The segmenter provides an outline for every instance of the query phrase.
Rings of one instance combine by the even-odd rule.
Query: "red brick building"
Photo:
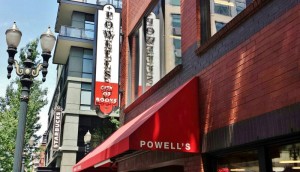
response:
[[[143,0],[123,0],[122,22],[123,36],[121,66],[122,112],[121,121],[123,126],[82,161],[91,162],[86,167],[80,162],[72,169],[76,171],[109,169],[120,171],[158,171],[211,172],[248,171],[258,172],[283,171],[295,171],[300,168],[300,36],[300,0],[256,0],[252,1],[192,0],[171,1]],[[180,8],[179,17],[177,7],[171,8],[167,5],[179,6]],[[181,143],[187,147],[178,147]],[[162,143],[162,148],[155,144]]]

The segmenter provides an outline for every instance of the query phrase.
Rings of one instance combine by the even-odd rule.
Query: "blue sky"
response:
[[[54,33],[54,29],[58,7],[58,4],[56,0],[17,0],[9,1],[11,0],[0,1],[0,60],[1,58],[0,67],[0,96],[5,96],[5,90],[10,81],[6,78],[7,72],[6,68],[8,55],[6,51],[7,47],[6,42],[5,30],[11,27],[14,21],[16,22],[18,27],[22,31],[22,36],[20,44],[18,50],[32,40],[40,36],[44,32],[46,31],[49,25]],[[42,127],[38,134],[43,134],[47,127],[47,117],[50,103],[53,95],[56,79],[56,65],[52,64],[52,57],[49,61],[49,72],[45,83],[43,83],[43,87],[47,87],[49,91],[48,94],[48,99],[49,103],[42,111],[40,115],[41,119]],[[12,79],[16,77],[14,69]],[[41,75],[37,77],[40,81],[42,79]],[[38,50],[41,52],[41,48],[39,46]],[[15,57],[20,56],[17,53]]]

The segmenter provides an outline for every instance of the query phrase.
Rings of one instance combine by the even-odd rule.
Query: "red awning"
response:
[[[151,150],[174,151],[195,153],[199,152],[199,137],[200,133],[199,129],[198,88],[198,81],[196,77],[175,90],[138,116],[121,127],[106,140],[85,157],[73,167],[73,172],[82,171],[88,168],[107,164],[108,160],[129,150]]]

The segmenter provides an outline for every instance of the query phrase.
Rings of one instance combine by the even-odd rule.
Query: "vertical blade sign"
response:
[[[99,109],[101,113],[105,116],[110,114],[118,105],[118,98],[119,66],[119,54],[120,20],[120,14],[115,12],[115,8],[111,5],[105,5],[103,9],[98,11],[98,17],[97,40],[97,45],[96,68],[95,93],[94,97],[96,109]]]
[[[53,133],[52,144],[52,149],[53,151],[57,151],[59,149],[60,145],[61,128],[62,116],[62,108],[59,106],[57,106],[54,110],[53,128],[52,135]]]

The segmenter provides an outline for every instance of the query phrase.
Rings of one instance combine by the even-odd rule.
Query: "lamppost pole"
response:
[[[31,148],[35,145],[34,144],[35,138],[32,136],[31,136],[29,141],[28,144],[27,143],[24,149],[23,148],[22,159],[22,163],[21,172],[24,172],[25,168],[25,159],[26,153],[32,155],[33,152]]]
[[[23,152],[22,159],[22,163],[21,172],[24,172],[25,162],[25,152]]]
[[[24,140],[25,132],[26,121],[27,109],[28,105],[29,97],[30,86],[32,85],[32,80],[28,77],[31,75],[24,75],[21,79],[22,91],[21,89],[20,108],[20,112],[19,116],[17,133],[16,142],[16,147],[14,155],[14,172],[20,171],[18,167],[20,163],[20,159],[17,157],[22,157],[23,151]],[[24,63],[25,67],[25,70],[27,67],[27,71],[30,69],[33,63],[27,62],[28,63]]]
[[[12,70],[14,65],[16,69],[16,73],[20,78],[21,85],[22,87],[21,91],[20,104],[20,110],[18,123],[15,152],[14,155],[14,159],[13,172],[20,172],[21,170],[22,158],[24,142],[25,131],[27,111],[30,92],[30,88],[33,82],[33,78],[37,77],[42,70],[43,78],[43,83],[46,79],[45,78],[47,74],[48,61],[51,56],[51,52],[54,46],[56,40],[54,34],[50,30],[50,26],[47,31],[41,35],[40,40],[41,38],[41,46],[43,51],[42,55],[43,59],[43,63],[41,63],[36,66],[31,59],[32,54],[32,50],[28,49],[27,59],[23,63],[21,67],[18,62],[13,58],[17,52],[17,47],[20,42],[22,34],[20,30],[17,27],[15,22],[12,27],[6,31],[6,39],[8,47],[7,53],[9,54],[7,72],[8,70],[7,78],[10,79]]]
[[[85,149],[85,155],[86,155],[90,152],[90,148],[91,134],[89,131],[90,130],[88,130],[84,137]]]

